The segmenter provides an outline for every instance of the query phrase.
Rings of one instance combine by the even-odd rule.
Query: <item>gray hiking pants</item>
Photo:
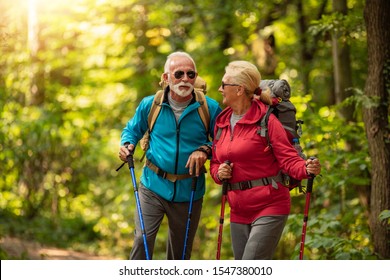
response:
[[[287,221],[288,215],[280,215],[276,216],[268,216],[260,217],[251,224],[245,224],[231,223],[231,235],[234,258],[237,260],[271,260],[281,236],[285,225]]]
[[[139,192],[139,196],[147,239],[148,248],[150,257],[152,260],[154,245],[158,231],[165,215],[167,216],[169,230],[167,244],[166,258],[169,260],[178,259],[182,259],[189,209],[189,202],[171,202],[163,199],[142,185],[140,183]],[[193,202],[193,205],[185,259],[190,259],[191,255],[192,247],[193,242],[199,222],[203,200],[203,198]],[[144,247],[143,238],[137,211],[135,211],[135,223],[136,227],[135,231],[134,242],[130,255],[130,259],[135,260],[145,260],[146,256]]]

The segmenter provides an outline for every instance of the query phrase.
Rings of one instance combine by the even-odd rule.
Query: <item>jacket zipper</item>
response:
[[[175,174],[177,174],[178,164],[178,160],[180,147],[179,146],[180,142],[179,137],[180,139],[180,126],[176,119],[176,145],[177,149],[176,150],[175,167]],[[172,203],[174,200],[176,195],[177,181],[175,181],[174,184],[174,192],[172,198]]]

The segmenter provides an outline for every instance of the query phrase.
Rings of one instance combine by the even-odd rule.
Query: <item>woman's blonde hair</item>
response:
[[[228,64],[225,68],[226,76],[230,77],[229,82],[234,83],[240,85],[244,87],[245,93],[248,97],[252,98],[255,93],[260,94],[260,99],[263,103],[268,104],[272,104],[269,88],[265,91],[261,92],[259,87],[261,80],[261,75],[256,66],[250,62],[240,60],[242,61],[233,61]]]

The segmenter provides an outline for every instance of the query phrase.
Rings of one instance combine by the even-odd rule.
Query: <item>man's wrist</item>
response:
[[[210,147],[206,145],[203,145],[199,147],[194,151],[200,151],[205,153],[208,157],[211,156],[211,147]]]

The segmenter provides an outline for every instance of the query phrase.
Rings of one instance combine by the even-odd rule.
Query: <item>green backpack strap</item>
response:
[[[200,103],[200,107],[198,108],[198,112],[200,116],[205,128],[207,132],[208,133],[209,133],[209,129],[210,115],[209,110],[207,104],[206,98],[203,91],[195,89],[195,91],[194,89],[196,101],[197,101]]]
[[[155,95],[148,117],[148,129],[149,133],[151,132],[153,128],[158,115],[161,109],[161,105],[164,99],[164,92],[163,90],[159,90]]]
[[[164,92],[163,90],[159,90],[155,95],[148,117],[148,129],[140,141],[140,144],[141,148],[144,152],[141,158],[140,157],[140,161],[141,163],[144,159],[146,155],[146,151],[148,150],[149,146],[149,144],[150,134],[152,130],[158,115],[161,109],[161,105],[164,99]]]
[[[209,130],[210,115],[209,110],[207,104],[206,98],[204,94],[201,90],[195,90],[195,95],[196,101],[200,102],[200,107],[198,108],[198,112],[200,116],[207,132]],[[159,90],[156,94],[148,117],[148,120],[149,134],[152,130],[158,115],[161,109],[161,105],[164,99],[164,92],[163,90]]]

